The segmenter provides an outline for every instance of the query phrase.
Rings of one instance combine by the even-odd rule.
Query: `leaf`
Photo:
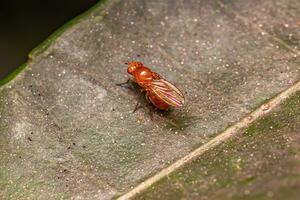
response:
[[[69,25],[60,30],[30,54],[30,59],[23,70],[12,80],[1,87],[0,94],[0,199],[111,199],[127,193],[141,183],[190,153],[210,143],[230,127],[243,119],[262,104],[268,105],[269,100],[283,91],[297,90],[299,77],[299,30],[294,20],[299,18],[299,1],[283,1],[277,0],[275,5],[272,0],[262,1],[170,1],[146,0],[124,1],[111,0],[99,4]],[[137,59],[177,86],[185,94],[186,102],[184,108],[166,113],[155,111],[147,101],[142,102],[143,108],[131,113],[140,95],[139,88],[128,89],[116,86],[116,83],[127,81],[126,66],[122,63]],[[250,174],[255,168],[249,169],[249,176],[236,175],[237,162],[242,170],[247,153],[238,157],[233,153],[225,157],[214,150],[229,144],[230,137],[223,141],[219,140],[221,146],[207,149],[206,153],[197,157],[201,163],[212,156],[219,166],[205,165],[210,177],[225,175],[223,180],[212,185],[203,185],[218,193],[220,188],[229,186],[232,195],[239,188],[231,182],[238,181],[243,185],[258,179]],[[251,126],[247,130],[252,130],[251,134],[242,134],[231,144],[248,145],[247,136],[255,143],[259,141],[261,133],[256,134]],[[197,185],[188,187],[194,198],[202,197],[203,193],[197,193]],[[172,186],[165,188],[158,184],[158,189],[168,192],[179,182],[173,179]],[[175,198],[187,198],[191,196],[182,190],[179,196],[174,189]],[[261,140],[270,148],[280,140]],[[196,183],[202,179],[188,173],[187,179],[195,179]],[[279,123],[278,129],[284,127],[288,121]],[[265,166],[267,168],[274,163],[267,160]],[[223,164],[229,167],[229,171],[223,172]],[[150,119],[149,110],[153,111],[153,120]],[[258,151],[257,155],[264,155],[263,151]],[[174,168],[174,175],[180,169]],[[283,99],[279,94],[275,99]],[[185,164],[181,167],[193,167]],[[286,92],[288,97],[292,92]],[[265,131],[265,125],[260,128]],[[292,37],[285,37],[291,33]]]

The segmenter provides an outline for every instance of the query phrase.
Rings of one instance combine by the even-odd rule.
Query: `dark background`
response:
[[[36,0],[8,0],[6,1],[2,0],[0,3],[0,79],[15,69],[22,64],[27,61],[27,55],[32,49],[42,42],[52,33],[68,21],[80,14],[98,2],[98,0],[54,0],[50,1]]]

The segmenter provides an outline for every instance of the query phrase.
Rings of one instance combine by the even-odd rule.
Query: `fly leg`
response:
[[[117,83],[116,85],[122,87],[130,88],[128,85],[130,80],[132,79],[128,78],[129,79],[125,82],[121,83]]]
[[[144,106],[140,105],[141,101],[142,101],[143,93],[141,92],[138,100],[133,111],[133,113],[137,111],[138,109],[143,107]]]
[[[150,108],[149,107],[149,112],[150,120],[153,121],[154,117],[154,110]]]
[[[134,109],[132,113],[133,113],[139,109],[143,107],[143,105],[141,105],[141,104],[144,94],[142,93],[146,91],[143,89],[141,89],[140,96],[138,100],[135,105]],[[147,98],[147,92],[146,94],[146,100]]]
[[[151,102],[149,98],[149,94],[148,96],[147,92],[146,90],[146,95],[145,96],[147,101],[150,103],[149,106],[145,106],[149,108],[149,112],[150,120],[153,121],[154,119],[154,115],[157,110],[158,109],[150,105],[151,103],[149,102]],[[138,100],[133,111],[133,113],[137,111],[139,109],[143,107],[144,107],[144,105],[141,104],[143,95],[144,95],[143,92],[145,92],[145,90],[142,89]],[[152,107],[149,107],[150,106]]]
[[[128,89],[132,90],[135,88],[131,87],[130,87],[129,83],[130,81],[135,82],[135,79],[130,78],[125,82],[121,83],[117,83],[116,85],[122,87],[128,88]],[[140,105],[142,98],[144,90],[141,90],[141,92],[138,100],[133,111],[133,113],[137,111],[137,110],[142,107],[144,106]]]
[[[154,119],[154,117],[155,111],[158,109],[150,104],[152,104],[150,98],[149,97],[149,93],[146,93],[146,100],[148,101],[149,105],[148,107],[150,119],[152,122]]]

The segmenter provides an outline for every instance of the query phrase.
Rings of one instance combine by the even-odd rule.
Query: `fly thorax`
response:
[[[152,81],[153,79],[152,73],[149,69],[145,68],[140,68],[142,69],[137,69],[136,77],[139,81],[144,82]]]

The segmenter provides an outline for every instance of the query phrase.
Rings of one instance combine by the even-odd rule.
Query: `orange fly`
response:
[[[146,96],[155,107],[161,110],[167,110],[172,107],[177,108],[182,107],[184,103],[184,97],[182,93],[173,85],[156,73],[151,71],[150,69],[146,67],[140,62],[128,62],[127,65],[128,65],[127,72],[133,76],[129,79],[131,80],[139,85],[142,89],[142,90],[146,92]],[[118,84],[121,85],[123,84]]]

